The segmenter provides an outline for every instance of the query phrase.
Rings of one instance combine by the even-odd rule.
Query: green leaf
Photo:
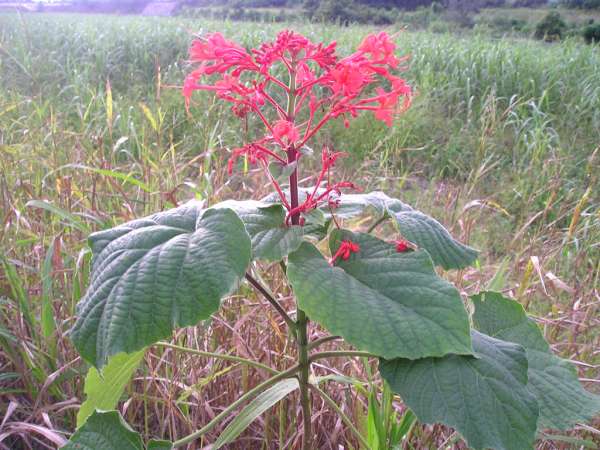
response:
[[[154,192],[154,189],[134,177],[133,173],[126,174],[113,170],[105,169],[79,164],[68,164],[61,166],[45,175],[47,177],[55,172],[65,169],[78,169],[84,171],[88,171],[120,180],[124,183],[129,183],[139,188],[148,193]],[[118,140],[116,146],[118,146],[119,142]]]
[[[488,283],[486,290],[498,291],[504,289],[506,282],[506,277],[508,269],[508,266],[510,262],[510,257],[505,257],[500,264],[493,278]]]
[[[456,429],[468,442],[469,446],[477,449],[488,448],[499,450],[520,450],[533,447],[538,416],[538,406],[534,396],[527,389],[527,360],[525,351],[521,346],[496,339],[473,330],[472,337],[475,356],[450,355],[440,358],[426,358],[412,361],[407,359],[381,360],[379,369],[384,378],[422,422],[431,423],[441,422]]]
[[[147,446],[147,450],[170,450],[173,448],[173,444],[171,442],[162,440],[152,440],[150,441],[149,441]]]
[[[369,209],[373,209],[380,216],[390,216],[394,221],[403,237],[424,249],[429,253],[435,265],[441,266],[445,269],[461,269],[471,264],[477,259],[478,251],[462,244],[453,238],[447,230],[436,220],[413,208],[397,199],[392,198],[381,192],[376,191],[365,194],[344,194],[340,196],[340,207],[334,212],[341,217],[352,217],[360,214]]]
[[[563,442],[571,444],[579,449],[584,448],[594,449],[598,449],[598,445],[589,440],[581,439],[576,437],[557,435],[548,435],[542,433],[541,437],[546,440],[558,442]]]
[[[398,444],[409,432],[417,420],[416,416],[410,409],[406,409],[399,423],[394,424],[394,432],[393,441]]]
[[[302,213],[302,216],[305,220],[307,225],[323,226],[327,224],[327,219],[324,214],[322,210],[318,209],[312,209],[312,210]]]
[[[363,194],[343,194],[339,196],[339,207],[335,209],[335,214],[343,218],[351,218],[362,214],[370,210],[380,216],[390,215],[395,212],[406,211],[413,210],[410,206],[379,191],[374,191]]]
[[[472,264],[477,258],[478,254],[476,250],[461,243],[454,239],[446,229],[436,220],[397,199],[390,197],[382,192],[375,191],[363,194],[342,194],[338,197],[339,205],[333,212],[338,218],[352,218],[370,211],[378,217],[391,217],[403,237],[429,252],[434,264],[447,269],[460,269]],[[312,188],[301,188],[299,192],[300,203],[312,192]],[[270,195],[264,199],[268,202],[278,202],[276,195]],[[328,207],[321,208],[326,217],[330,217],[331,213]]]
[[[41,268],[42,294],[42,305],[40,318],[42,333],[50,351],[52,357],[56,357],[56,337],[54,334],[56,330],[56,323],[54,317],[54,311],[52,301],[53,295],[52,291],[53,271],[53,259],[55,255],[57,238],[54,238],[48,248]]]
[[[367,439],[370,445],[370,449],[379,450],[386,441],[386,434],[383,428],[383,419],[379,410],[380,406],[374,389],[369,394],[367,421],[366,419],[367,427]]]
[[[299,388],[298,380],[295,378],[291,378],[282,380],[263,392],[253,400],[241,411],[236,416],[221,434],[216,441],[211,447],[212,450],[216,450],[233,441],[258,417],[290,393]]]
[[[477,259],[478,251],[462,244],[453,238],[450,234],[438,221],[415,209],[397,199],[392,198],[381,192],[375,191],[364,194],[344,194],[340,196],[340,206],[335,212],[342,217],[351,217],[361,214],[366,210],[371,209],[381,216],[388,216],[392,218],[403,237],[429,252],[434,264],[441,266],[445,269],[461,269],[471,264]]]
[[[277,161],[274,161],[269,164],[268,169],[272,176],[274,178],[279,181],[287,181],[292,173],[296,170],[297,166],[297,161],[287,164],[283,164]]]
[[[305,243],[294,253],[289,255],[288,276],[300,306],[310,317],[335,334],[343,336],[346,341],[360,349],[388,358],[403,357],[411,359],[429,356],[442,356],[448,353],[470,354],[472,350],[470,341],[468,317],[457,290],[450,284],[436,275],[430,258],[426,252],[397,253],[394,246],[367,234],[344,231],[331,233],[330,244],[334,254],[343,238],[360,244],[360,251],[352,255],[348,261],[338,261],[340,267],[332,267],[312,244]]]
[[[569,362],[556,356],[552,353],[539,328],[534,321],[528,318],[523,308],[518,302],[505,297],[498,292],[483,292],[471,298],[476,308],[473,317],[475,328],[496,338],[519,344],[525,348],[529,365],[528,373],[529,379],[528,388],[536,397],[540,406],[540,427],[565,430],[576,424],[589,421],[600,412],[600,396],[588,392],[581,386],[574,366]]]
[[[478,252],[472,248],[464,245],[453,238],[447,230],[436,220],[416,210],[409,210],[392,213],[392,217],[404,238],[424,249],[429,253],[434,263],[446,269],[459,269],[467,266],[474,262],[477,258]]]
[[[90,368],[85,379],[84,390],[86,397],[77,414],[77,428],[81,427],[95,410],[110,410],[115,408],[127,384],[143,358],[145,349],[131,354],[120,353],[109,358],[108,363],[103,369],[101,374],[94,366]]]
[[[303,239],[303,229],[298,226],[285,226],[286,211],[282,205],[251,200],[245,201],[227,200],[212,207],[215,208],[229,208],[235,211],[244,223],[252,241],[253,258],[271,261],[279,261],[299,247]]]
[[[215,209],[201,210],[195,202],[181,207],[128,223],[112,229],[93,234],[90,238],[94,256],[90,287],[78,306],[76,322],[70,333],[71,337],[82,357],[99,368],[105,364],[110,356],[122,352],[131,353],[170,335],[174,328],[193,325],[207,318],[219,308],[221,298],[231,293],[245,272],[251,258],[251,243],[243,223],[231,209]]]
[[[85,233],[89,232],[88,226],[83,222],[75,215],[56,206],[46,201],[42,200],[31,200],[24,206],[28,207],[32,207],[42,209],[47,211],[64,220],[68,225]]]
[[[96,411],[90,416],[85,424],[78,430],[73,435],[67,444],[61,450],[143,450],[143,445],[142,440],[139,434],[132,430],[117,411],[108,411],[104,412]]]

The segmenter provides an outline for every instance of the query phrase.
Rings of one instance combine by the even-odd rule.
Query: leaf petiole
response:
[[[283,308],[270,292],[257,280],[253,276],[248,273],[246,273],[245,277],[250,284],[266,298],[282,317],[294,335],[297,328],[297,323],[289,317],[289,316]]]
[[[209,352],[193,349],[161,341],[154,344],[154,345],[173,349],[184,352],[206,357],[225,360],[235,362],[262,369],[274,375],[280,374],[279,371],[256,361],[232,355]]]
[[[320,352],[310,355],[309,360],[311,363],[317,360],[322,359],[336,357],[373,357],[377,356],[371,353],[363,351],[326,351],[324,352]]]
[[[371,225],[367,231],[369,234],[382,223],[388,219],[389,219],[389,215],[385,214],[381,217]]]
[[[309,343],[308,346],[308,350],[312,350],[327,342],[335,340],[339,340],[343,338],[340,336],[333,335],[329,335],[315,340]]]

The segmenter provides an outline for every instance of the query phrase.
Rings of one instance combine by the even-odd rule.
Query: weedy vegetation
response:
[[[370,357],[365,351],[391,359],[410,355],[381,353],[337,330],[349,343],[329,338],[328,323],[307,323],[305,341],[319,342],[319,358],[312,360],[310,377],[298,377],[312,389],[310,414],[302,413],[298,380],[287,378],[305,351],[286,327],[301,317],[278,257],[251,263],[251,279],[270,288],[266,296],[246,281],[221,303],[220,310],[196,326],[173,330],[171,337],[134,348],[116,344],[98,361],[82,350],[83,360],[67,333],[82,314],[75,309],[98,274],[87,239],[92,232],[119,233],[118,225],[179,207],[192,198],[212,215],[229,213],[209,208],[227,200],[262,199],[273,192],[262,171],[241,155],[232,176],[227,175],[230,152],[257,134],[257,122],[242,123],[210,92],[195,93],[187,113],[180,92],[189,69],[187,52],[193,33],[216,31],[250,49],[274,38],[283,27],[292,28],[316,42],[337,41],[339,55],[349,55],[372,30],[365,26],[236,23],[178,18],[166,19],[73,15],[1,15],[0,20],[0,385],[0,448],[55,448],[66,444],[75,430],[115,423],[115,438],[154,448],[171,448],[164,440],[197,449],[214,442],[230,448],[299,448],[308,441],[315,448],[466,448],[463,436],[476,447],[514,448],[514,442],[475,442],[480,437],[495,434],[492,424],[473,438],[457,418],[450,418],[439,408],[427,411],[416,397],[421,367]],[[382,191],[437,219],[461,242],[480,250],[475,266],[431,272],[453,283],[469,310],[472,327],[505,343],[503,356],[516,361],[514,389],[542,376],[544,364],[557,365],[571,386],[558,400],[532,436],[538,449],[597,448],[600,438],[596,392],[600,392],[600,332],[598,282],[600,278],[599,148],[600,142],[600,47],[568,39],[552,44],[521,39],[492,39],[476,33],[464,36],[424,32],[400,32],[396,38],[399,51],[411,57],[402,76],[414,90],[413,105],[389,128],[369,114],[360,115],[347,130],[342,121],[327,123],[310,144],[315,154],[302,158],[301,186],[314,185],[324,145],[350,154],[331,170],[335,179],[351,181],[365,192]],[[392,217],[397,210],[373,207],[342,219],[351,239],[333,237],[331,253],[323,243],[317,248],[334,257],[342,240],[357,241],[361,250],[334,260],[348,273],[375,240],[398,235],[390,218],[366,234],[383,212]],[[226,271],[209,262],[197,270]],[[269,297],[286,313],[282,316],[269,306]],[[469,405],[465,411],[481,418],[483,412]],[[302,273],[297,260],[292,288]],[[415,348],[409,339],[398,348]],[[244,251],[230,253],[243,260]],[[94,413],[95,408],[119,412]]]

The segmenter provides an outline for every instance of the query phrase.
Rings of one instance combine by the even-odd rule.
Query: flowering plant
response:
[[[397,57],[395,41],[385,32],[366,36],[354,54],[341,58],[336,53],[336,44],[316,44],[295,32],[283,31],[272,41],[250,51],[216,33],[201,36],[191,44],[190,59],[195,68],[185,80],[183,91],[188,109],[195,90],[209,91],[230,104],[233,114],[246,121],[253,117],[263,126],[258,136],[232,151],[227,169],[232,173],[240,156],[263,168],[275,192],[262,200],[227,200],[207,208],[198,200],[91,235],[90,242],[94,256],[91,283],[78,308],[78,318],[70,334],[82,357],[99,368],[123,362],[114,358],[139,358],[148,345],[175,346],[157,341],[171,335],[173,328],[198,324],[219,309],[221,299],[232,292],[243,278],[268,300],[288,326],[297,348],[297,364],[281,370],[229,355],[212,355],[266,369],[275,375],[249,391],[201,429],[174,442],[150,442],[147,448],[175,448],[199,439],[244,402],[251,400],[212,446],[214,450],[232,441],[252,419],[293,391],[299,390],[303,419],[303,449],[319,447],[319,437],[311,434],[310,392],[328,398],[311,375],[311,364],[320,359],[357,356],[378,357],[381,376],[422,422],[440,422],[455,428],[473,448],[520,449],[532,446],[538,429],[551,427],[563,429],[588,419],[600,409],[600,401],[581,387],[569,363],[553,355],[536,324],[528,318],[519,303],[494,292],[482,292],[469,298],[470,316],[457,289],[438,275],[435,265],[447,270],[464,268],[476,260],[477,251],[455,240],[437,220],[382,192],[346,193],[357,188],[351,181],[332,181],[334,165],[345,153],[324,147],[311,186],[299,186],[299,162],[310,155],[306,145],[331,120],[343,120],[346,127],[364,110],[388,125],[410,105],[412,89],[397,73],[406,59]],[[117,412],[97,412],[80,417],[80,429],[71,440],[71,449],[102,438],[102,449],[123,449],[124,435],[133,449],[142,449],[141,438],[123,425]],[[280,262],[296,301],[295,312],[287,311],[258,275],[260,268],[254,261]],[[346,219],[367,214],[373,221],[366,232],[344,229]],[[322,343],[343,339],[357,350],[315,351]],[[309,343],[307,329],[310,319],[332,334]],[[393,223],[395,234],[386,240],[372,235],[384,221]],[[373,446],[337,407],[343,419],[363,448]],[[321,252],[327,242],[329,258]]]
[[[294,169],[303,154],[302,149],[328,121],[342,118],[346,126],[362,111],[372,111],[377,118],[391,127],[394,117],[410,105],[411,90],[404,80],[393,73],[406,58],[396,58],[395,44],[385,32],[368,36],[353,54],[342,59],[337,58],[335,41],[329,45],[315,44],[305,37],[288,30],[279,34],[274,42],[266,43],[250,52],[223,37],[220,33],[209,34],[194,41],[190,50],[190,61],[198,66],[185,80],[183,91],[188,107],[192,93],[196,90],[214,91],[218,97],[232,104],[232,112],[241,119],[252,113],[257,116],[264,126],[265,135],[234,150],[228,166],[231,175],[237,157],[245,155],[252,164],[260,164],[264,169],[287,212],[286,223],[303,224],[300,214],[315,209],[325,203],[335,208],[341,188],[357,189],[352,182],[330,183],[329,171],[344,153],[331,151],[324,146],[321,157],[321,169],[314,186],[301,203],[297,201],[297,180],[290,181],[290,202],[285,196],[278,182],[269,171],[269,163],[273,162]],[[285,81],[273,75],[280,65],[287,70]],[[217,79],[209,83],[204,79],[215,74]],[[274,119],[264,110],[271,109]],[[278,102],[277,98],[285,99],[286,103]],[[384,87],[384,80],[389,86],[388,91]]]

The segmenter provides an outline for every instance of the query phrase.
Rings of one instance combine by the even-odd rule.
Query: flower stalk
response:
[[[309,385],[310,368],[308,338],[308,319],[304,311],[297,306],[296,319],[296,328],[298,355],[300,398],[303,420],[303,427],[302,446],[303,450],[309,450],[311,447],[311,433],[312,435],[310,396]],[[291,221],[292,225],[300,225],[300,211],[298,211],[298,166],[297,164],[289,179]],[[287,120],[293,124],[295,120],[296,90],[296,69],[293,62],[289,69],[290,76],[287,111]],[[287,148],[288,163],[292,164],[297,162],[297,153],[293,143]]]

